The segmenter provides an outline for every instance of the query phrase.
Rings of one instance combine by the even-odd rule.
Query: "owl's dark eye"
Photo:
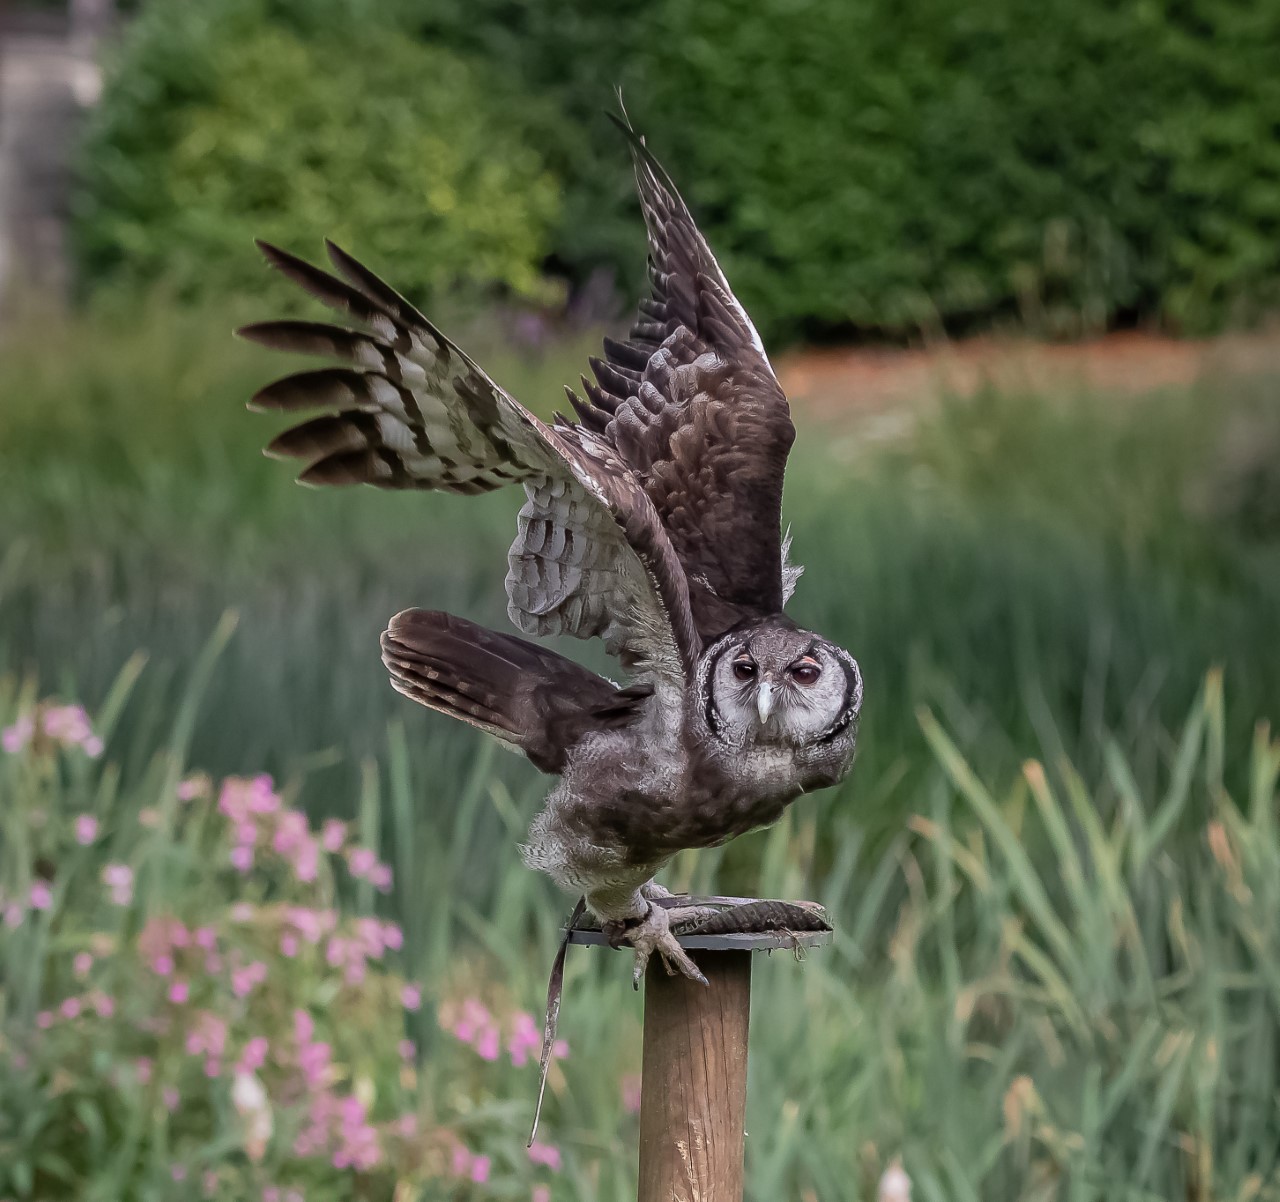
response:
[[[807,686],[814,684],[819,678],[822,670],[820,665],[815,660],[807,658],[790,667],[790,674],[793,680],[802,685]]]
[[[757,673],[757,667],[755,663],[748,659],[740,659],[734,661],[732,667],[733,673],[736,679],[744,682],[749,681],[755,678]]]

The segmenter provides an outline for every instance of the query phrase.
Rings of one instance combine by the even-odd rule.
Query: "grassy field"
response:
[[[1280,710],[1280,501],[1273,380],[1225,378],[1141,400],[985,395],[922,413],[908,436],[872,446],[853,428],[801,426],[785,502],[804,576],[793,612],[858,655],[868,685],[859,761],[846,786],[800,804],[782,826],[674,865],[672,884],[817,898],[838,917],[838,943],[799,967],[776,958],[758,965],[748,1150],[752,1199],[869,1197],[883,1165],[900,1153],[922,1199],[1280,1198],[1275,1176],[1280,840],[1274,828],[1277,750],[1262,725]],[[93,889],[111,854],[139,868],[128,931],[150,915],[271,904],[284,885],[196,867],[226,834],[165,817],[166,844],[188,848],[189,870],[147,873],[158,835],[138,815],[173,809],[172,788],[184,772],[273,773],[284,796],[312,816],[348,818],[397,875],[389,897],[336,873],[328,903],[353,916],[376,909],[404,930],[393,973],[423,984],[428,1004],[405,1020],[423,1055],[414,1095],[425,1124],[490,1157],[489,1182],[426,1174],[422,1196],[526,1197],[538,1186],[520,1147],[534,1088],[530,1069],[484,1061],[437,1028],[440,1007],[483,996],[492,1014],[536,1011],[565,898],[519,866],[515,846],[545,784],[530,768],[391,693],[376,657],[377,636],[389,615],[410,604],[448,608],[503,627],[500,583],[517,501],[303,491],[257,450],[274,429],[241,402],[282,364],[227,337],[238,315],[156,309],[144,314],[100,314],[9,338],[0,385],[0,717],[9,725],[41,695],[81,701],[104,728],[105,754],[90,764],[10,757],[1,776],[10,849],[92,806],[116,841],[71,860],[41,927],[0,928],[4,1033],[12,1050],[67,979],[66,959],[108,921]],[[544,1136],[564,1154],[553,1197],[612,1200],[632,1188],[634,1129],[620,1086],[636,1069],[640,1007],[612,956],[573,957],[561,1024],[573,1052],[558,1072]],[[373,1177],[299,1165],[277,1147],[256,1163],[234,1144],[231,1110],[215,1082],[197,1116],[148,1118],[191,1164],[226,1166],[224,1196],[297,1179],[312,1197],[379,1196]],[[470,342],[499,379],[545,412],[581,367],[587,344],[523,356],[483,329]],[[117,1169],[90,1194],[59,1193],[58,1176],[0,1179],[0,1195],[185,1197],[164,1151]],[[35,1071],[0,1088],[10,1122],[51,1091]],[[0,859],[0,891],[26,896],[31,866],[11,850]],[[383,1099],[400,1071],[380,1060],[361,1070]],[[77,1182],[93,1174],[60,1149]],[[319,969],[309,1006],[329,987]]]

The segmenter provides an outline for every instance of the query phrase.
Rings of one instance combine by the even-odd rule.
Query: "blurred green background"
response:
[[[16,725],[41,696],[81,702],[108,727],[102,761],[70,766],[37,746],[1,758],[0,902],[26,898],[77,809],[93,807],[144,884],[111,952],[123,957],[146,917],[287,900],[279,882],[196,872],[205,835],[165,818],[173,872],[145,813],[168,806],[179,775],[270,773],[311,820],[349,819],[397,872],[388,897],[336,882],[331,905],[397,920],[406,939],[396,970],[425,987],[427,1007],[405,1019],[418,1048],[421,1119],[493,1162],[478,1182],[433,1144],[365,1171],[307,1160],[279,1133],[264,1160],[246,1153],[227,1075],[172,1114],[153,1095],[112,1101],[114,1065],[152,1035],[98,1030],[104,1063],[82,1073],[34,1024],[68,984],[70,956],[102,929],[102,856],[54,853],[57,905],[0,930],[0,1051],[28,1065],[0,1076],[0,1197],[197,1197],[210,1171],[218,1198],[304,1188],[308,1197],[614,1199],[634,1191],[634,1128],[621,1088],[638,1067],[638,1015],[620,958],[572,956],[562,1023],[573,1047],[544,1118],[561,1167],[534,1177],[521,1145],[534,1089],[531,1070],[489,1078],[455,1064],[440,1032],[463,995],[534,1013],[566,900],[519,865],[516,846],[546,782],[466,729],[410,706],[387,687],[376,644],[388,616],[409,605],[448,609],[505,629],[502,577],[518,499],[305,491],[258,451],[276,429],[242,402],[289,363],[231,340],[237,322],[306,309],[254,254],[254,235],[308,255],[329,235],[426,307],[509,390],[545,415],[628,311],[643,279],[643,235],[623,145],[604,116],[621,85],[630,114],[675,177],[789,382],[841,347],[851,367],[816,400],[799,387],[785,510],[803,576],[793,615],[854,651],[868,683],[858,762],[845,786],[803,801],[782,827],[674,865],[672,884],[821,900],[838,921],[837,944],[803,964],[758,963],[747,1169],[750,1199],[869,1198],[895,1155],[924,1199],[1280,1198],[1280,838],[1274,829],[1280,672],[1280,355],[1269,319],[1280,275],[1280,8],[1231,2],[820,4],[805,0],[516,3],[509,0],[138,0],[102,42],[103,92],[80,121],[69,200],[70,298],[10,288],[0,338],[0,720]],[[867,362],[942,362],[954,339],[1023,346],[1139,330],[1150,369],[1182,355],[1179,337],[1217,335],[1194,369],[1102,385],[1069,370],[952,389],[927,372],[905,393],[875,388]],[[77,1138],[137,1115],[137,1157],[105,1168]],[[352,1055],[342,1087],[382,1099],[398,1069]],[[321,969],[312,996],[273,983],[276,1016],[328,997]]]

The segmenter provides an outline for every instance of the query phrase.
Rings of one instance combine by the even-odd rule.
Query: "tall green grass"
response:
[[[777,956],[757,962],[748,1152],[753,1199],[867,1197],[885,1161],[900,1151],[923,1199],[1274,1198],[1276,1127],[1276,748],[1266,731],[1280,708],[1280,534],[1256,516],[1258,454],[1232,459],[1233,432],[1272,409],[1270,382],[1226,379],[1136,402],[986,395],[921,412],[899,440],[875,445],[855,426],[818,426],[803,414],[785,502],[804,576],[793,613],[853,650],[868,682],[859,761],[846,786],[800,802],[778,827],[672,865],[670,885],[820,899],[837,916],[837,942],[798,967]],[[536,1010],[566,898],[519,865],[515,848],[547,782],[459,726],[412,708],[387,689],[375,647],[386,617],[408,604],[449,608],[502,627],[501,579],[516,497],[467,499],[303,490],[258,453],[271,424],[244,411],[243,398],[284,365],[229,339],[237,315],[156,309],[48,322],[8,336],[0,379],[0,672],[10,699],[55,693],[113,711],[103,780],[126,811],[158,804],[184,764],[217,773],[271,771],[314,813],[350,816],[395,865],[406,965],[436,996],[480,984]],[[621,1106],[619,1077],[636,1069],[640,1010],[615,956],[574,952],[561,1022],[575,1054],[553,1086],[547,1129],[569,1147],[567,1197],[611,1200],[632,1190],[634,1125]],[[497,1098],[451,1079],[431,1013],[416,1028],[429,1084],[479,1130],[520,1128],[533,1094],[514,1079]],[[586,355],[574,344],[527,356],[481,329],[471,341],[500,380],[545,413]],[[33,995],[48,987],[37,966],[7,961],[6,973]],[[137,681],[112,691],[125,662]],[[214,629],[226,646],[202,659]]]
[[[157,303],[154,307],[35,322],[8,334],[0,383],[0,662],[94,703],[127,657],[141,650],[153,664],[122,722],[120,735],[146,746],[175,702],[191,657],[226,610],[239,614],[237,630],[209,685],[207,720],[194,735],[193,757],[214,772],[268,770],[300,781],[313,810],[342,809],[359,789],[361,760],[378,753],[389,720],[403,721],[410,754],[448,798],[462,788],[477,737],[444,719],[415,710],[387,688],[375,648],[388,616],[409,605],[450,609],[506,629],[501,582],[518,496],[467,498],[298,489],[285,466],[259,456],[274,424],[242,407],[252,389],[293,365],[230,338],[232,325],[256,312],[193,312]],[[1238,472],[1227,455],[1233,429],[1271,406],[1272,381],[1227,378],[1138,402],[1069,395],[1045,398],[990,393],[921,414],[904,436],[886,446],[800,414],[785,503],[799,560],[808,566],[792,606],[795,616],[846,644],[862,662],[868,692],[859,765],[849,786],[810,802],[824,817],[849,810],[871,829],[892,831],[911,808],[924,748],[912,715],[920,703],[937,707],[982,769],[1004,770],[1053,723],[1068,750],[1089,756],[1107,733],[1135,752],[1146,779],[1156,767],[1160,734],[1190,703],[1206,666],[1220,664],[1244,713],[1274,715],[1280,705],[1280,659],[1261,653],[1280,635],[1280,534],[1237,519]],[[596,335],[523,352],[493,327],[465,338],[500,380],[542,413],[561,403],[560,382],[575,378]],[[528,767],[502,757],[493,770],[515,790],[538,788]],[[597,649],[574,644],[565,651],[600,666]]]
[[[916,716],[929,754],[913,817],[874,857],[855,813],[796,808],[760,839],[756,885],[763,895],[819,897],[836,919],[836,941],[798,963],[785,953],[755,959],[746,1173],[749,1199],[871,1198],[882,1168],[898,1155],[924,1199],[1280,1199],[1280,1120],[1276,1111],[1280,941],[1280,745],[1261,722],[1249,742],[1232,741],[1220,675],[1209,676],[1148,786],[1113,739],[1098,748],[1101,767],[1088,771],[1059,752],[999,777],[980,778],[935,713]],[[465,786],[444,805],[421,805],[438,787],[414,765],[403,729],[393,725],[382,755],[364,770],[358,838],[391,847],[398,885],[381,909],[404,927],[401,971],[424,984],[430,1005],[407,1019],[421,1056],[420,1113],[495,1154],[495,1196],[516,1196],[522,1163],[515,1149],[534,1102],[534,1068],[480,1070],[438,1025],[440,1006],[467,993],[536,1012],[567,900],[517,859],[529,801],[495,778],[487,745],[465,767]],[[600,1202],[634,1193],[636,1123],[625,1107],[622,1080],[638,1070],[641,999],[631,991],[625,956],[576,948],[569,960],[561,1027],[572,1054],[555,1072],[541,1136],[566,1154],[553,1196]],[[109,742],[103,767],[51,775],[9,766],[8,836],[20,841],[92,800],[118,855],[147,806],[171,816],[188,733],[205,721],[195,680],[144,775],[127,784],[112,761],[121,699],[136,682],[130,669],[101,718]],[[85,940],[84,921],[61,902],[40,922],[37,955],[24,928],[0,934],[0,1056],[30,1046],[29,1017],[65,989],[67,956]],[[141,916],[210,914],[212,865],[184,861],[190,837],[167,853],[143,831]],[[88,1181],[92,1197],[133,1176],[117,1158],[96,1168],[53,1126],[32,1137],[57,1140],[59,1180]],[[192,1154],[190,1115],[133,1138],[152,1185],[174,1153]],[[70,1084],[23,1073],[0,1084],[0,1100],[47,1115]],[[725,852],[679,856],[667,877],[675,887],[710,891],[725,882]],[[226,1141],[196,1145],[201,1167],[252,1180],[231,1123]],[[83,855],[53,871],[57,897],[71,880],[79,896],[97,877]],[[94,1069],[94,1106],[110,1106],[111,1049],[101,1048]],[[24,700],[0,689],[0,719],[8,722]],[[3,860],[10,894],[27,869],[10,855]],[[366,914],[376,898],[363,884],[349,901]],[[1245,783],[1234,796],[1225,786],[1229,763]],[[315,1197],[341,1196],[340,1183],[316,1183]],[[124,1030],[131,1056],[147,1051]]]

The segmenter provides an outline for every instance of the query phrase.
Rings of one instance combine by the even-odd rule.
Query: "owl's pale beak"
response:
[[[776,703],[775,686],[765,680],[758,685],[757,698],[757,707],[760,720],[762,725],[767,723]]]

